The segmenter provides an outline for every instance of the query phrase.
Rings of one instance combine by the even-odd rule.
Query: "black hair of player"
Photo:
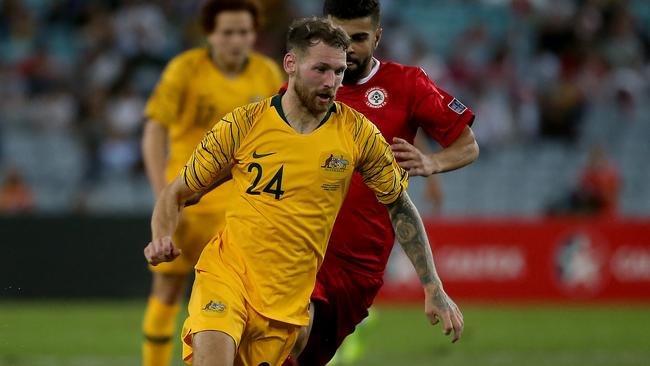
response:
[[[376,27],[379,23],[381,13],[379,0],[324,0],[323,11],[324,16],[331,16],[340,19],[347,20],[360,18],[371,17],[372,22]]]
[[[200,15],[200,24],[205,35],[212,33],[214,31],[216,24],[216,18],[220,13],[228,11],[246,11],[250,13],[253,19],[253,23],[256,30],[263,24],[262,13],[262,9],[260,3],[256,0],[207,0],[202,4]]]

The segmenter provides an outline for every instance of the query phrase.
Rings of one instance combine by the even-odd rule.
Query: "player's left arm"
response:
[[[425,306],[425,312],[433,325],[442,320],[444,326],[443,333],[448,334],[453,330],[453,342],[457,341],[461,335],[463,327],[463,317],[455,303],[446,294],[434,265],[432,253],[422,221],[418,212],[406,192],[408,181],[408,174],[397,164],[390,147],[377,128],[364,117],[357,112],[354,137],[359,149],[358,164],[356,168],[361,175],[365,184],[373,190],[378,200],[387,206],[397,238],[411,261],[420,279],[426,295]]]
[[[466,125],[458,138],[449,146],[437,152],[427,153],[423,152],[403,139],[399,138],[393,138],[393,143],[391,147],[395,156],[399,161],[399,165],[406,170],[412,176],[429,176],[433,174],[446,172],[461,168],[471,163],[477,159],[479,154],[479,149],[478,144],[470,127]]]
[[[422,69],[418,69],[409,74],[405,82],[412,83],[409,96],[412,121],[445,148],[438,152],[422,151],[400,138],[393,139],[393,151],[401,166],[412,175],[418,175],[427,176],[457,169],[467,165],[477,159],[479,152],[478,144],[470,127],[474,120],[475,116],[473,112],[453,96],[433,83]]]
[[[410,260],[419,278],[425,293],[425,312],[431,323],[435,325],[442,319],[443,325],[443,334],[448,335],[453,331],[452,342],[456,342],[461,336],[464,326],[463,316],[459,308],[445,292],[441,281],[436,270],[430,245],[420,215],[405,190],[394,202],[387,205],[397,240]]]

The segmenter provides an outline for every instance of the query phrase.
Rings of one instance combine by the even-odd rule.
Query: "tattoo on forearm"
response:
[[[422,284],[440,284],[440,280],[436,272],[430,247],[422,221],[415,207],[406,193],[404,193],[392,204],[388,207],[391,218],[397,239],[412,263]]]
[[[446,309],[451,308],[449,302],[450,301],[445,293],[438,287],[435,291],[431,299],[432,302],[434,306],[440,309]]]

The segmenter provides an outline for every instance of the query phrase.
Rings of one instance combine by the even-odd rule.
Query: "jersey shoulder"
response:
[[[250,57],[251,66],[256,69],[278,69],[279,66],[277,64],[274,60],[260,53],[254,51],[250,53]]]
[[[272,97],[269,97],[257,102],[247,104],[236,108],[230,113],[223,118],[226,119],[231,118],[237,122],[241,122],[250,128],[259,120],[260,120],[269,109],[272,108]]]
[[[200,62],[208,58],[208,50],[204,48],[194,48],[182,52],[174,57],[170,62],[170,64],[174,64],[182,67],[185,69],[189,69],[193,68]]]
[[[400,87],[406,89],[411,88],[418,78],[428,78],[427,74],[421,67],[405,65],[395,62],[389,62],[381,61],[381,65],[377,75],[377,81],[387,82],[391,84],[391,87]]]
[[[208,58],[208,51],[204,48],[195,48],[182,52],[171,59],[167,66],[165,73],[171,77],[186,80],[189,76],[201,71],[199,66]]]
[[[352,133],[352,135],[356,138],[360,130],[366,125],[370,125],[374,126],[362,113],[344,103],[345,102],[335,101],[336,111],[341,124]]]

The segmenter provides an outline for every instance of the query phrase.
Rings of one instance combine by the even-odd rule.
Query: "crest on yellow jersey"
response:
[[[202,310],[205,312],[210,312],[223,313],[226,309],[226,305],[221,302],[215,302],[211,300],[204,306]]]
[[[335,177],[338,173],[345,173],[348,169],[350,164],[349,160],[345,157],[343,153],[333,152],[321,154],[321,168],[324,172],[333,173]]]

